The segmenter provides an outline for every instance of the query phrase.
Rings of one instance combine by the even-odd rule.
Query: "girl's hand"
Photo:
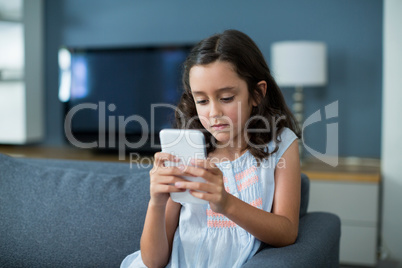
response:
[[[180,160],[172,155],[171,154],[158,152],[154,156],[154,165],[150,172],[150,204],[158,206],[165,206],[169,198],[169,192],[182,192],[183,190],[173,185],[177,182],[184,180],[177,176],[183,176],[183,171],[177,167],[168,167],[164,165],[165,161],[179,162]]]
[[[211,209],[215,212],[223,214],[225,213],[228,203],[228,199],[230,194],[226,192],[224,185],[223,179],[223,175],[220,169],[213,163],[209,160],[197,159],[193,159],[192,162],[193,166],[185,166],[183,172],[185,176],[201,177],[205,179],[206,183],[183,181],[179,181],[175,183],[176,188],[189,189],[191,194],[196,197],[205,200],[209,202]]]

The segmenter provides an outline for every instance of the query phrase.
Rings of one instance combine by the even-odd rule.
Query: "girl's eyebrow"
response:
[[[229,87],[224,87],[217,90],[217,92],[218,94],[224,92],[231,91],[235,91],[236,88],[233,86],[227,86]],[[204,95],[206,94],[202,91],[192,91],[192,94],[195,95]]]

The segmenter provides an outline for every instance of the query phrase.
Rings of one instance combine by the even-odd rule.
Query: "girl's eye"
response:
[[[202,104],[200,105],[205,104],[206,104],[207,100],[198,100],[197,99],[196,104]]]
[[[234,98],[234,96],[230,96],[232,97],[221,98],[221,101],[226,102],[231,102]]]

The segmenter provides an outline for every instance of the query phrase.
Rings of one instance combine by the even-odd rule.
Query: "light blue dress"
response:
[[[209,205],[203,205],[183,203],[180,214],[179,225],[174,236],[171,258],[167,267],[220,267],[240,267],[256,253],[260,246],[261,242],[249,233],[221,214],[213,212]],[[274,192],[274,172],[280,158],[290,145],[297,137],[290,129],[286,128],[281,133],[278,151],[265,160],[258,166],[256,161],[252,154],[248,151],[233,161],[222,162],[217,165],[222,172],[226,191],[248,203],[263,210],[270,212],[272,207]],[[124,258],[120,268],[146,267],[142,262],[140,250]],[[271,141],[268,145],[269,152],[275,148],[275,144]]]

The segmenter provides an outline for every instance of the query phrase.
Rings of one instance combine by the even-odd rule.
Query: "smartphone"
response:
[[[179,158],[180,162],[165,161],[165,166],[178,166],[182,165],[191,166],[190,161],[193,159],[206,159],[206,149],[205,138],[202,132],[198,130],[170,129],[164,129],[159,132],[160,137],[162,152],[169,153]],[[174,192],[170,193],[171,199],[176,202],[181,203],[208,204],[208,201],[203,200],[195,197],[189,193],[189,189],[184,192]],[[181,176],[186,180],[198,182],[205,182],[205,179],[199,177]]]

